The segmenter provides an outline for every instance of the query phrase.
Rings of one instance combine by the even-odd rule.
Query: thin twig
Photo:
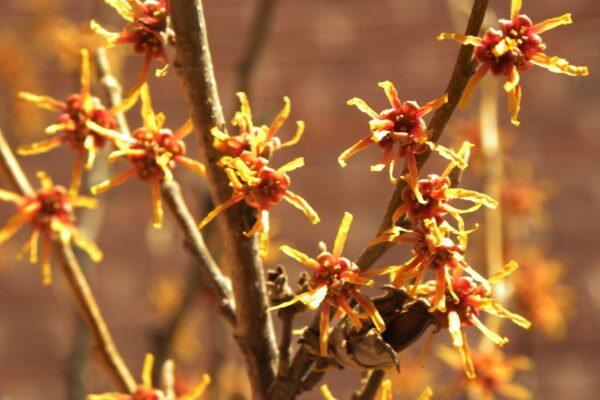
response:
[[[98,69],[97,74],[100,81],[106,91],[109,100],[109,104],[113,107],[120,104],[122,100],[122,87],[119,82],[113,74],[108,58],[106,50],[104,47],[99,47],[96,51],[95,58]],[[115,117],[117,121],[119,129],[123,134],[130,135],[130,130],[126,119],[123,113],[117,113]]]
[[[134,379],[119,353],[116,347],[88,283],[72,250],[70,244],[64,243],[58,238],[53,238],[53,253],[71,288],[75,302],[85,321],[96,346],[97,351],[107,371],[111,376],[117,386],[122,392],[133,393],[136,389],[137,385]],[[0,164],[6,173],[14,189],[22,195],[29,195],[34,193],[32,187],[15,158],[3,135],[0,130]]]
[[[266,311],[268,304],[262,263],[259,257],[256,239],[244,237],[243,232],[248,231],[253,224],[255,217],[254,210],[241,203],[225,211],[220,218],[222,234],[227,251],[227,256],[232,276],[237,318],[235,338],[244,356],[254,398],[259,399],[267,399],[269,389],[274,381],[277,356],[274,331],[271,317]],[[172,0],[172,20],[177,39],[176,43],[177,51],[174,66],[188,103],[191,117],[199,143],[201,156],[207,163],[207,178],[212,196],[216,204],[221,204],[230,198],[231,190],[227,176],[216,163],[222,154],[212,146],[213,139],[210,131],[214,126],[223,131],[227,130],[217,90],[208,42],[202,4],[200,0]]]
[[[252,22],[251,32],[249,34],[249,40],[244,54],[240,61],[238,69],[238,82],[237,86],[238,90],[249,93],[253,74],[265,44],[271,19],[274,12],[274,5],[277,0],[260,0],[257,10]]]
[[[353,394],[352,399],[355,400],[373,400],[377,393],[382,382],[386,372],[383,370],[373,370],[368,373],[366,378],[361,381],[361,387]]]
[[[218,300],[221,315],[231,324],[235,325],[236,319],[235,306],[231,291],[231,284],[228,278],[223,275],[210,253],[199,230],[195,221],[183,199],[180,188],[178,183],[174,181],[166,181],[161,184],[162,193],[170,210],[171,210],[186,238],[186,246],[190,252],[198,262],[204,283],[211,289]]]
[[[473,47],[462,45],[459,51],[453,72],[447,87],[448,102],[438,109],[430,122],[428,129],[432,132],[430,141],[434,142],[438,141],[446,125],[459,102],[468,81],[474,72],[476,64],[472,61]],[[293,399],[297,394],[303,377],[310,369],[313,359],[303,345],[297,352],[292,362],[292,372],[289,378],[278,380],[273,390],[278,399]],[[486,13],[489,0],[474,0],[465,32],[465,35],[478,36]],[[392,223],[392,215],[402,203],[402,193],[406,186],[406,182],[400,179],[390,200],[379,229],[377,235],[390,228]],[[364,250],[355,263],[364,271],[370,269],[373,265],[393,244],[383,243]],[[432,152],[428,151],[417,156],[417,165],[420,170]],[[309,329],[317,330],[316,317]],[[407,171],[406,165],[403,174]]]

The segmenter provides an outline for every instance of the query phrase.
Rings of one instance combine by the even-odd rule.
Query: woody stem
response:
[[[235,338],[244,356],[254,399],[267,399],[269,389],[274,381],[277,361],[277,351],[273,326],[271,316],[266,312],[268,301],[263,270],[255,237],[247,238],[242,234],[251,228],[256,217],[253,209],[241,203],[226,210],[220,219],[222,235],[224,239],[230,268],[236,306],[236,315]],[[231,197],[231,190],[227,176],[217,163],[222,154],[212,146],[213,138],[210,131],[214,126],[226,133],[225,122],[217,90],[208,42],[202,4],[201,0],[172,0],[172,20],[177,39],[174,66],[187,101],[194,128],[199,144],[201,156],[206,162],[207,178],[213,199],[216,204],[222,204]]]

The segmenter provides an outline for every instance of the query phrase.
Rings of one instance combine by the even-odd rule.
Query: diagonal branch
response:
[[[90,287],[72,250],[70,244],[64,243],[58,238],[53,238],[53,253],[71,289],[76,304],[94,340],[98,354],[106,370],[112,377],[117,387],[123,392],[131,394],[135,392],[137,385],[131,373],[124,362],[116,347]],[[0,130],[0,164],[7,175],[14,190],[23,195],[34,193],[32,187],[15,158]]]
[[[268,304],[263,270],[255,238],[248,238],[243,235],[253,224],[255,217],[253,210],[240,203],[226,211],[221,218],[221,230],[227,251],[227,257],[231,272],[236,306],[237,322],[235,330],[235,338],[243,353],[252,388],[254,399],[267,399],[268,391],[274,380],[277,354],[271,317],[266,311]],[[172,21],[176,36],[177,53],[174,66],[188,103],[191,117],[199,143],[201,156],[207,163],[207,178],[213,199],[216,204],[221,204],[230,198],[231,192],[227,176],[216,164],[221,155],[212,145],[211,128],[216,127],[226,131],[221,103],[218,94],[208,42],[202,4],[201,0],[172,0]]]
[[[429,124],[429,129],[432,133],[431,142],[437,142],[460,100],[469,79],[475,71],[476,64],[472,61],[473,47],[462,45],[459,51],[453,72],[447,87],[448,102],[438,109]],[[296,353],[292,362],[292,371],[289,377],[278,379],[273,390],[278,399],[294,399],[299,392],[302,379],[310,369],[313,361],[307,349],[303,345]],[[478,36],[488,6],[489,0],[474,0],[465,32],[466,35]],[[391,227],[393,213],[402,203],[402,193],[406,187],[406,182],[400,179],[392,195],[376,236]],[[356,262],[363,272],[370,269],[373,265],[394,244],[384,243],[365,249]],[[417,156],[417,165],[420,170],[432,152],[428,151]],[[318,322],[316,317],[309,329],[318,330]],[[405,164],[403,175],[408,171]]]

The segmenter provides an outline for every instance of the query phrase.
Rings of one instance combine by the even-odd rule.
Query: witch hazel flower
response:
[[[75,226],[74,209],[79,207],[92,208],[96,207],[96,200],[69,192],[63,186],[55,186],[49,176],[41,171],[36,174],[41,184],[40,190],[31,194],[23,195],[0,189],[0,200],[13,203],[17,206],[17,214],[10,218],[0,232],[0,244],[4,243],[18,232],[28,222],[32,229],[31,237],[25,244],[17,256],[19,259],[24,253],[29,252],[29,261],[33,264],[40,262],[43,285],[49,285],[52,281],[50,258],[53,237],[57,237],[64,243],[72,242],[86,252],[94,262],[100,262],[103,257],[102,251]],[[38,243],[41,239],[41,258],[38,249]]]
[[[350,302],[353,298],[366,313],[380,333],[385,330],[385,324],[381,316],[372,302],[359,291],[361,286],[374,286],[374,281],[364,277],[358,266],[342,255],[344,247],[353,217],[352,214],[346,212],[341,223],[331,252],[327,251],[324,244],[321,244],[322,250],[315,260],[303,253],[286,245],[280,247],[282,252],[313,270],[309,283],[309,291],[299,294],[291,300],[269,308],[270,311],[287,307],[300,301],[313,311],[321,305],[320,324],[320,355],[326,358],[329,332],[330,309],[335,306],[337,310],[336,316],[340,317],[346,314],[358,331],[363,328],[362,316],[351,307]]]
[[[141,376],[142,382],[138,386],[133,394],[114,393],[94,394],[86,396],[86,400],[199,400],[204,393],[211,380],[209,374],[204,374],[199,382],[190,392],[180,395],[176,393],[175,387],[174,364],[172,360],[168,360],[163,367],[162,374],[163,383],[165,387],[162,389],[157,388],[153,385],[152,372],[154,365],[154,356],[148,352],[145,358]]]
[[[532,360],[522,355],[506,356],[501,350],[496,347],[470,352],[476,377],[472,379],[464,379],[462,359],[451,349],[441,345],[436,351],[436,355],[451,367],[461,371],[462,376],[456,384],[471,393],[479,395],[481,399],[494,400],[496,394],[508,399],[517,400],[533,399],[533,395],[527,388],[515,382],[515,375],[520,371],[527,371],[533,368]]]
[[[72,168],[71,191],[77,193],[81,183],[81,176],[84,165],[87,170],[92,168],[98,149],[103,147],[106,142],[106,138],[96,133],[87,126],[88,121],[107,129],[112,129],[116,128],[115,114],[128,110],[134,103],[135,99],[128,99],[119,105],[108,110],[104,107],[99,99],[90,93],[90,62],[88,50],[82,48],[81,86],[80,93],[69,95],[65,102],[46,96],[41,96],[26,92],[20,92],[18,96],[21,99],[34,104],[43,109],[59,112],[58,121],[45,129],[45,133],[49,135],[59,135],[50,139],[26,145],[21,145],[16,151],[21,155],[33,155],[46,152],[65,144],[76,152],[76,158]]]
[[[270,126],[265,125],[255,126],[251,110],[247,96],[244,92],[238,92],[237,95],[240,101],[240,111],[237,111],[232,121],[233,126],[238,126],[239,130],[239,134],[231,136],[221,130],[217,127],[211,128],[211,133],[214,137],[214,141],[213,146],[217,149],[230,156],[235,157],[240,156],[243,151],[252,151],[259,156],[268,159],[270,159],[273,152],[282,148],[292,146],[299,142],[304,130],[304,121],[297,121],[297,130],[293,137],[289,140],[282,143],[280,138],[276,136],[279,130],[289,116],[291,105],[290,99],[286,96],[284,98],[284,107],[275,118]]]
[[[443,33],[438,36],[438,40],[451,39],[455,40],[462,44],[474,46],[474,57],[480,64],[475,73],[469,81],[460,102],[463,108],[467,106],[473,91],[479,82],[488,71],[497,76],[503,75],[507,78],[504,88],[508,95],[508,107],[511,118],[511,122],[515,125],[519,125],[518,116],[521,96],[520,73],[535,65],[545,68],[552,72],[566,74],[572,76],[583,76],[588,75],[588,67],[570,65],[568,61],[556,56],[549,56],[543,52],[546,47],[539,34],[560,26],[572,23],[571,14],[566,14],[534,24],[529,17],[520,13],[522,4],[522,0],[511,0],[511,20],[499,20],[500,29],[490,29],[482,38],[474,36],[466,36],[450,33]]]
[[[460,269],[455,271],[447,288],[445,297],[436,313],[443,327],[449,331],[454,346],[460,353],[467,377],[471,379],[476,377],[475,369],[471,358],[464,328],[471,326],[475,326],[492,342],[501,347],[508,342],[508,338],[504,337],[489,329],[479,318],[482,311],[501,318],[505,318],[526,329],[531,328],[531,322],[521,316],[508,311],[491,296],[491,290],[469,277],[462,276]],[[517,262],[511,261],[496,273],[487,279],[490,284],[494,284],[508,276],[518,268]],[[435,282],[430,282],[418,286],[416,291],[419,296],[435,296],[437,292],[437,286]]]
[[[304,159],[299,157],[277,169],[270,168],[268,160],[257,155],[258,145],[252,145],[253,151],[243,151],[239,157],[224,157],[219,161],[228,177],[233,190],[231,198],[219,205],[207,215],[199,224],[199,229],[203,228],[219,214],[230,207],[243,201],[249,206],[258,210],[257,220],[251,229],[243,234],[248,237],[259,234],[259,250],[262,258],[267,257],[268,249],[270,224],[269,223],[269,211],[283,200],[302,211],[313,224],[317,224],[320,220],[318,215],[305,199],[289,190],[288,187],[291,181],[287,173],[303,166]],[[251,136],[252,141],[257,141],[256,136]]]
[[[164,46],[170,34],[167,20],[170,10],[169,0],[104,0],[108,5],[112,6],[127,23],[121,32],[110,32],[92,19],[90,25],[91,29],[105,38],[108,47],[124,44],[132,44],[135,53],[144,55],[145,57],[140,76],[139,81],[131,91],[134,91],[145,82],[153,59],[167,63],[162,69],[156,71],[157,76],[165,75],[168,65],[168,61]]]
[[[430,300],[430,312],[444,308],[444,300],[453,275],[458,271],[464,271],[487,290],[491,290],[490,283],[465,261],[465,253],[467,246],[467,236],[470,231],[458,231],[445,222],[438,223],[434,218],[422,221],[422,226],[417,226],[412,230],[408,230],[401,227],[392,227],[370,243],[370,247],[380,243],[407,243],[413,245],[412,251],[413,257],[405,263],[374,270],[364,273],[364,276],[390,275],[394,287],[402,288],[407,280],[414,279],[413,284],[408,287],[408,294],[414,297],[417,293],[418,285],[422,282],[427,271],[432,271],[435,275],[433,296]],[[449,234],[454,234],[458,236],[458,240],[453,240]]]
[[[475,191],[461,188],[452,188],[449,176],[451,172],[458,164],[452,159],[441,175],[432,174],[424,179],[417,180],[414,187],[406,187],[402,194],[403,204],[397,208],[392,216],[392,222],[395,226],[405,215],[412,224],[417,224],[421,221],[434,218],[440,223],[446,215],[452,216],[458,224],[458,230],[464,230],[464,221],[461,214],[473,212],[484,206],[495,210],[498,206],[498,202],[489,196]],[[459,158],[467,157],[472,144],[465,141],[456,154]],[[464,200],[473,204],[467,208],[459,208],[454,205],[454,200]],[[466,168],[467,164],[459,166]]]
[[[360,140],[341,154],[338,159],[339,164],[343,167],[347,166],[347,161],[350,157],[368,147],[375,144],[382,150],[383,154],[378,164],[371,166],[371,171],[382,171],[389,162],[389,170],[390,180],[395,184],[394,169],[397,161],[405,156],[409,173],[408,178],[412,188],[416,182],[418,173],[415,156],[430,149],[436,151],[445,158],[456,161],[459,166],[465,165],[464,161],[449,149],[430,141],[430,134],[423,119],[425,115],[447,103],[447,94],[434,100],[421,107],[414,101],[401,102],[394,86],[390,81],[380,82],[379,86],[383,88],[392,107],[377,113],[361,99],[355,98],[348,101],[348,105],[355,105],[358,109],[371,117],[369,124],[372,135]]]
[[[103,127],[89,120],[87,124],[88,128],[97,134],[113,141],[117,149],[109,155],[109,162],[125,156],[131,167],[115,177],[97,184],[91,188],[91,192],[96,195],[106,191],[113,187],[121,184],[133,176],[149,183],[152,195],[153,215],[153,226],[159,229],[162,225],[163,213],[160,182],[173,180],[173,170],[178,163],[202,176],[205,176],[205,169],[203,164],[185,156],[186,148],[183,140],[192,130],[192,124],[189,120],[174,132],[164,127],[165,117],[162,113],[156,114],[152,107],[149,89],[147,84],[143,84],[139,91],[142,103],[141,110],[143,121],[143,126],[135,130],[131,136],[122,134],[121,132]]]

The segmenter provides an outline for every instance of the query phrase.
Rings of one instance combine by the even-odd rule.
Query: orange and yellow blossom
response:
[[[376,143],[384,153],[378,164],[371,166],[371,171],[382,171],[389,162],[389,168],[390,180],[395,184],[394,170],[396,162],[405,156],[408,168],[408,183],[414,189],[418,176],[418,168],[416,164],[416,155],[424,152],[430,149],[435,150],[444,157],[455,161],[461,168],[467,164],[451,150],[430,141],[430,134],[422,117],[438,108],[447,102],[447,94],[420,107],[415,101],[401,102],[394,86],[390,81],[378,83],[384,90],[392,107],[377,113],[362,100],[358,98],[354,98],[348,101],[348,105],[354,105],[372,118],[369,122],[371,135],[360,140],[340,155],[338,159],[340,166],[345,167],[348,159],[358,152]],[[397,144],[397,149],[395,155],[391,154]]]
[[[515,400],[523,400],[533,398],[532,393],[521,385],[513,382],[515,374],[520,370],[529,370],[533,367],[533,363],[528,357],[522,356],[512,356],[506,357],[502,351],[495,347],[490,347],[489,349],[472,351],[471,356],[476,376],[474,379],[465,379],[464,373],[458,382],[456,386],[463,387],[470,393],[476,394],[478,398],[485,400],[495,400],[495,394],[498,394],[505,398]],[[448,347],[441,346],[436,349],[436,354],[451,367],[462,370],[463,368],[460,357]]]
[[[313,311],[321,305],[320,328],[320,354],[326,358],[329,333],[330,307],[337,307],[337,313],[340,317],[345,313],[352,322],[358,332],[362,327],[361,315],[353,310],[349,300],[354,299],[367,314],[379,332],[384,332],[385,324],[381,316],[371,301],[360,293],[360,285],[374,286],[374,281],[366,278],[360,273],[359,267],[348,259],[342,256],[344,246],[353,217],[350,213],[346,212],[343,218],[336,236],[332,252],[329,252],[325,249],[314,259],[303,253],[288,246],[280,246],[281,251],[313,270],[309,283],[309,291],[299,294],[291,300],[272,307],[268,310],[284,308],[300,301]]]
[[[380,393],[379,400],[393,400],[392,383],[390,379],[385,379],[381,384],[381,388]],[[325,400],[337,400],[333,395],[330,390],[328,386],[324,384],[320,387],[320,391],[322,395]],[[433,396],[433,392],[430,388],[426,388],[416,400],[429,400]]]
[[[207,374],[204,374],[200,382],[188,393],[179,396],[175,392],[174,366],[172,360],[166,361],[163,371],[163,383],[165,386],[164,390],[159,389],[154,387],[152,379],[152,371],[154,364],[154,356],[148,353],[145,358],[142,373],[142,383],[138,385],[136,391],[132,394],[113,393],[93,394],[86,396],[86,400],[198,400],[205,391],[211,380]]]
[[[508,342],[508,338],[503,337],[487,328],[479,318],[481,311],[503,318],[509,319],[518,325],[526,329],[530,328],[531,324],[528,320],[507,310],[496,301],[491,295],[491,290],[487,290],[482,284],[476,282],[471,278],[462,276],[460,269],[455,271],[448,285],[445,297],[435,313],[439,319],[443,327],[448,330],[452,338],[453,345],[459,350],[467,377],[471,379],[475,378],[476,374],[470,354],[464,327],[474,325],[488,338],[498,346],[502,346]],[[497,283],[512,272],[519,266],[512,260],[487,280],[491,284]],[[428,282],[417,287],[416,294],[422,296],[436,296],[436,282]]]
[[[108,47],[129,43],[133,45],[134,52],[145,56],[139,80],[133,90],[140,86],[146,81],[152,58],[167,63],[168,61],[164,46],[170,34],[167,19],[170,12],[169,0],[104,0],[107,4],[111,6],[128,22],[122,31],[118,33],[108,31],[92,19],[90,25],[91,29],[105,38]],[[168,63],[161,69],[156,71],[156,75],[161,76],[165,74],[168,67]]]
[[[155,114],[151,102],[149,89],[146,83],[140,89],[142,103],[141,110],[143,121],[143,126],[135,130],[130,137],[117,131],[103,127],[91,121],[87,123],[88,128],[103,137],[110,138],[118,149],[109,155],[109,160],[113,161],[120,157],[126,157],[131,167],[113,178],[104,181],[91,188],[92,193],[96,195],[123,183],[132,176],[137,175],[139,179],[148,182],[151,188],[153,209],[153,225],[158,228],[162,227],[163,213],[160,183],[165,180],[173,180],[173,170],[178,163],[184,166],[200,175],[204,176],[205,172],[204,165],[192,159],[185,156],[186,149],[183,139],[192,131],[192,124],[189,120],[174,133],[169,129],[164,128],[165,116],[161,113]]]
[[[256,222],[250,230],[244,233],[248,238],[259,233],[259,241],[260,255],[264,259],[268,253],[269,227],[269,211],[281,201],[285,200],[303,212],[314,225],[320,221],[318,215],[302,197],[288,190],[291,181],[287,173],[303,166],[305,160],[301,157],[297,158],[277,169],[270,168],[268,159],[260,157],[262,138],[254,131],[249,133],[250,151],[243,150],[237,158],[226,156],[219,161],[228,177],[233,190],[231,198],[219,205],[206,216],[199,224],[199,229],[201,229],[216,217],[219,213],[236,204],[243,201],[248,205],[259,210]]]
[[[71,241],[86,252],[94,262],[100,262],[103,256],[102,251],[75,226],[74,208],[82,207],[93,208],[97,204],[95,199],[77,195],[60,186],[55,186],[49,176],[40,171],[37,175],[41,185],[40,189],[36,192],[28,195],[21,195],[0,189],[0,200],[14,203],[18,210],[17,214],[10,219],[0,231],[0,244],[11,238],[27,223],[31,225],[33,233],[19,253],[18,257],[29,250],[29,259],[32,264],[38,263],[38,240],[42,240],[40,264],[42,268],[42,281],[44,285],[49,285],[52,280],[51,273],[50,256],[53,236],[57,236],[62,242],[67,243]]]
[[[489,70],[494,75],[504,75],[508,79],[503,88],[508,94],[508,108],[511,115],[511,122],[515,125],[519,125],[518,117],[521,97],[520,72],[527,70],[534,64],[556,73],[562,73],[572,76],[583,76],[588,75],[588,68],[572,66],[567,60],[554,56],[549,56],[544,53],[546,46],[539,35],[548,30],[564,25],[572,23],[571,15],[567,13],[561,16],[549,19],[534,25],[528,16],[520,14],[522,0],[511,0],[510,20],[499,20],[500,30],[490,28],[483,38],[472,36],[444,33],[439,35],[438,40],[453,39],[464,45],[470,45],[475,47],[475,58],[480,64],[477,70],[468,83],[461,101],[461,107],[467,107],[474,88]]]
[[[458,224],[458,230],[464,230],[464,222],[460,214],[474,212],[483,206],[493,209],[497,208],[498,202],[489,196],[475,191],[461,188],[452,188],[449,176],[451,171],[459,164],[452,159],[440,176],[433,174],[424,179],[417,180],[414,187],[406,187],[402,194],[403,204],[394,211],[391,222],[396,225],[405,214],[412,225],[427,219],[436,219],[439,224],[447,213],[454,218]],[[465,141],[456,154],[460,159],[468,154],[473,145]],[[471,207],[464,209],[457,208],[452,203],[456,200],[464,200],[473,203]],[[465,163],[462,168],[466,167]]]
[[[490,289],[489,282],[467,263],[464,256],[467,245],[467,231],[456,231],[446,221],[439,224],[432,218],[423,221],[423,226],[409,230],[399,227],[394,227],[387,231],[381,236],[371,242],[370,246],[384,242],[407,243],[413,244],[413,256],[408,262],[366,272],[364,276],[373,276],[390,274],[394,286],[401,288],[408,279],[415,279],[408,292],[414,297],[417,292],[418,286],[422,281],[428,269],[435,273],[435,286],[430,308],[431,312],[445,307],[445,297],[453,275],[460,271],[465,271],[487,290]],[[450,237],[451,232],[459,237],[457,242]]]
[[[290,140],[283,143],[276,135],[283,124],[289,116],[291,104],[290,100],[286,95],[284,98],[284,107],[275,118],[270,126],[263,125],[259,126],[254,125],[251,109],[246,94],[238,91],[237,95],[240,101],[240,111],[236,112],[231,124],[239,127],[239,134],[232,136],[222,131],[217,127],[211,128],[211,133],[214,137],[214,147],[226,154],[233,157],[239,157],[243,151],[252,151],[259,156],[269,159],[273,152],[282,148],[294,145],[300,140],[304,130],[304,121],[297,121],[297,129],[295,134]]]
[[[112,129],[116,128],[115,114],[128,110],[135,103],[135,98],[130,98],[119,105],[108,110],[104,107],[99,99],[90,93],[90,60],[89,53],[86,49],[82,49],[81,85],[80,93],[71,95],[63,102],[50,97],[37,95],[26,92],[19,92],[19,98],[45,109],[59,112],[58,122],[47,127],[45,131],[47,135],[61,134],[50,139],[18,147],[17,152],[21,155],[32,155],[46,152],[64,144],[76,151],[76,157],[72,170],[71,192],[77,193],[81,182],[81,174],[84,164],[86,169],[90,169],[94,162],[97,152],[106,142],[106,138],[90,129],[87,125],[88,121],[107,129]]]

